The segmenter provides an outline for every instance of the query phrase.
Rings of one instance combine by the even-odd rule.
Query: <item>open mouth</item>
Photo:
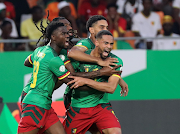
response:
[[[69,40],[66,40],[65,43],[66,46],[69,46]]]
[[[109,55],[110,51],[104,50],[103,55],[103,56],[107,57]]]

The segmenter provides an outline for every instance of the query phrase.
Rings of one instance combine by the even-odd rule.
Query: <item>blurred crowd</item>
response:
[[[162,37],[162,39],[155,39],[157,40],[150,39],[128,40],[123,40],[115,41],[114,45],[114,49],[146,49],[163,50],[167,50],[180,49],[180,39],[176,38],[168,38],[169,37],[180,37],[180,0],[65,0],[67,1],[61,0],[0,0],[0,40],[9,39],[33,39],[37,40],[42,35],[38,28],[41,23],[46,27],[48,21],[52,21],[52,19],[59,16],[63,16],[71,22],[73,29],[78,31],[79,37],[84,38],[88,37],[89,35],[86,29],[86,23],[89,18],[93,15],[102,15],[106,17],[109,25],[109,29],[114,37]],[[28,49],[24,43],[4,43],[0,42],[0,51],[8,51],[33,50],[37,47],[36,42],[28,43]],[[167,38],[168,39],[163,39],[163,37]]]

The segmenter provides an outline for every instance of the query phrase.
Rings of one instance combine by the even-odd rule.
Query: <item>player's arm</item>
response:
[[[120,76],[118,75],[113,75],[109,77],[108,82],[98,82],[90,79],[78,77],[73,76],[69,76],[69,78],[73,78],[74,80],[71,81],[66,85],[73,84],[71,87],[72,88],[77,88],[81,86],[86,85],[97,90],[104,92],[111,93],[111,94],[114,93],[115,89],[116,90],[117,85],[119,81]]]
[[[31,55],[30,55],[25,59],[24,64],[25,66],[33,68],[31,67],[33,67],[33,63],[31,59]]]
[[[120,85],[121,89],[120,93],[122,97],[123,95],[124,97],[127,96],[129,91],[127,83],[121,78],[122,79],[120,79],[118,84]]]
[[[71,75],[85,78],[90,78],[88,79],[95,78],[101,76],[111,76],[113,74],[117,74],[115,73],[119,74],[122,72],[117,70],[115,70],[121,66],[121,65],[111,68],[107,67],[103,67],[102,69],[96,71],[88,72],[75,72],[75,71],[71,63],[72,62],[67,62],[69,63],[65,64],[66,69],[69,71],[70,71]]]
[[[73,46],[71,50],[69,51],[68,56],[68,57],[78,61],[85,62],[94,63],[99,65],[102,66],[116,65],[115,62],[118,62],[116,58],[107,58],[106,60],[102,60],[101,58],[94,57],[90,55],[84,53],[87,49],[88,51],[88,48],[82,45],[80,46],[75,45],[77,46]]]

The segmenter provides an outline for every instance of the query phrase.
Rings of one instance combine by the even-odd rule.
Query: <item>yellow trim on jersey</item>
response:
[[[63,75],[57,78],[60,80],[64,79],[66,77],[71,73],[69,71]]]
[[[121,79],[121,76],[117,74],[114,74],[111,76],[115,76]]]
[[[172,8],[175,8],[180,9],[180,8],[175,6]]]
[[[31,58],[31,54],[29,57],[29,61],[32,65],[33,64]]]
[[[89,49],[85,46],[81,45],[77,45],[75,46],[83,47],[87,49]]]
[[[68,63],[70,63],[70,60],[66,60],[68,61],[64,62],[64,66],[65,65]]]

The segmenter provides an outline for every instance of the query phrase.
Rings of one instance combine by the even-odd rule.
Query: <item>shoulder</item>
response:
[[[143,15],[141,14],[143,13],[140,12],[136,13],[133,17],[134,20],[138,19]]]
[[[111,54],[110,52],[109,57],[116,58],[118,59],[119,63],[117,64],[123,64],[123,62],[121,58],[112,53]]]
[[[151,12],[151,16],[154,17],[160,18],[159,17],[159,15],[157,13],[153,12]]]
[[[22,20],[22,24],[32,23],[31,22],[32,18],[28,18],[30,19],[27,19],[23,21]]]
[[[180,37],[178,34],[173,33],[172,36],[173,37]]]
[[[87,43],[88,42],[88,38],[84,38],[86,39],[83,39],[79,41],[78,41],[76,45],[78,45],[79,43],[79,45],[83,43]]]
[[[164,35],[161,34],[157,35],[157,37],[164,37],[162,36]]]

